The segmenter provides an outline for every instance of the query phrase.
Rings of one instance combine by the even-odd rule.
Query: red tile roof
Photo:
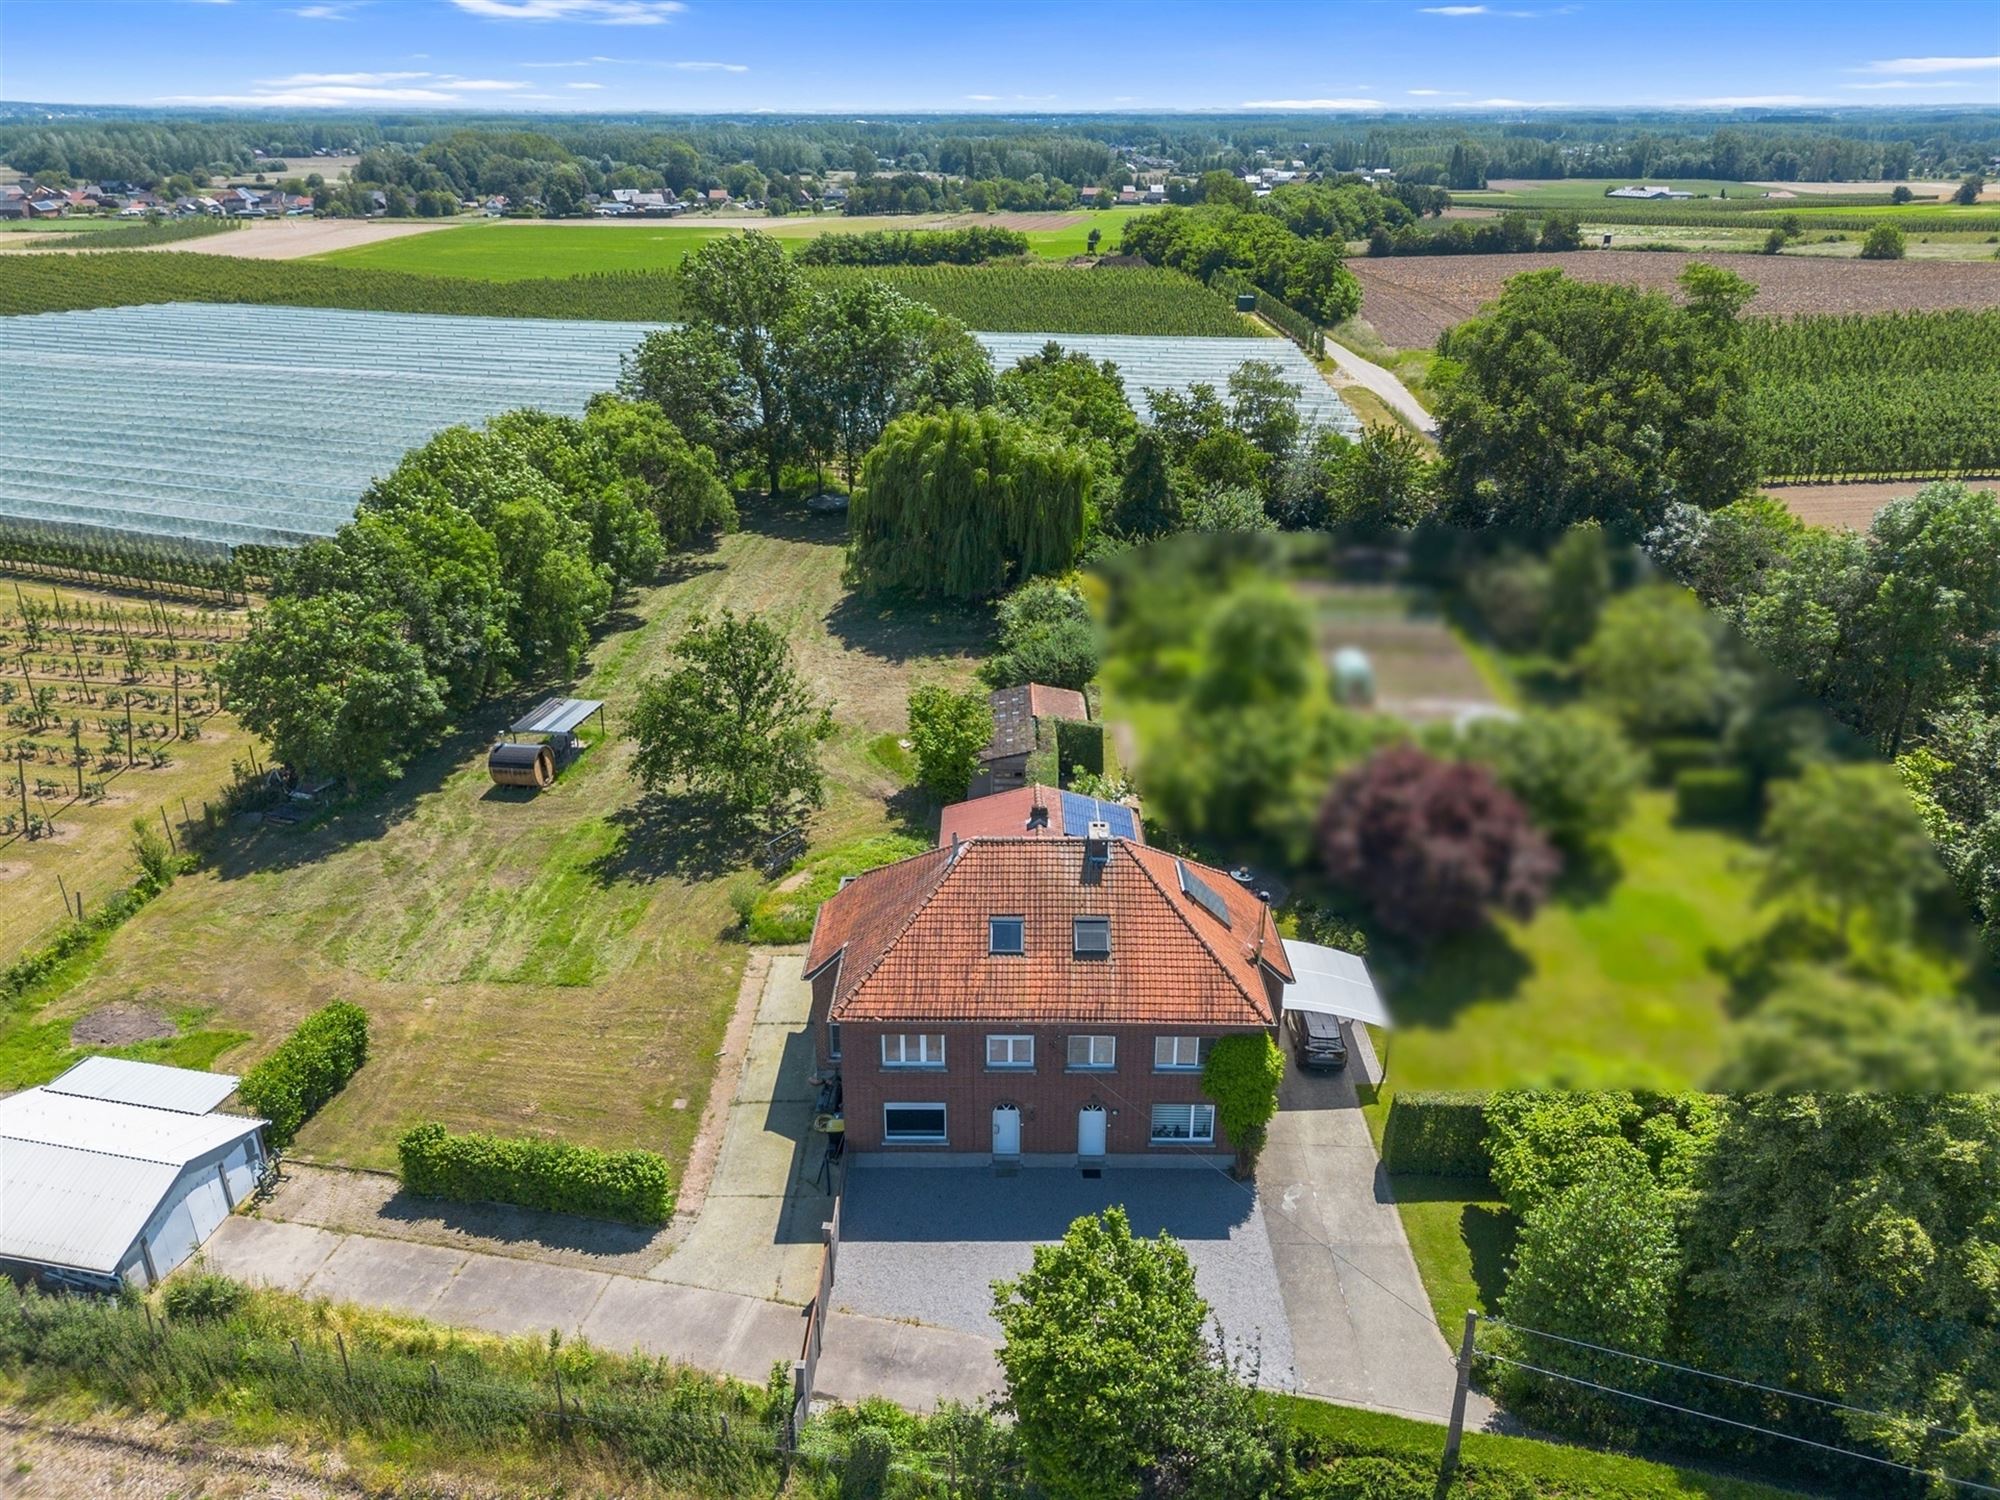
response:
[[[980,1021],[1269,1026],[1277,1019],[1268,974],[1288,982],[1292,976],[1281,939],[1265,906],[1221,872],[1190,863],[1185,868],[1211,890],[1229,915],[1227,926],[1184,889],[1176,856],[1122,839],[1110,840],[1108,862],[1086,879],[1086,845],[1077,839],[980,837],[953,849],[944,846],[857,878],[822,906],[806,961],[809,974],[839,960],[829,1019],[865,1021]],[[1077,959],[1072,952],[1072,918],[1107,916],[1113,949],[1108,959]],[[1026,952],[1018,957],[988,954],[987,918],[997,915],[1024,916]]]
[[[1084,830],[1079,827],[1066,827],[1059,790],[1037,784],[1030,785],[949,805],[942,810],[938,843],[944,845],[979,837],[1082,837]],[[1033,817],[1038,807],[1046,816]],[[1135,841],[1145,843],[1142,835]]]

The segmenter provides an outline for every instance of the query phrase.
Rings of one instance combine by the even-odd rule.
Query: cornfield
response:
[[[113,251],[91,254],[12,254],[0,283],[0,316],[167,302],[223,302],[502,317],[671,322],[679,313],[676,277],[667,271],[601,273],[571,278],[492,283],[299,261],[266,261],[188,254],[164,255]],[[1013,264],[991,266],[808,268],[810,280],[833,286],[864,278],[882,281],[975,329],[1008,332],[1192,335],[1240,335],[1244,330],[1229,301],[1189,278],[1166,270],[1090,270]]]
[[[1767,480],[1811,481],[1844,478],[1928,478],[2000,470],[2000,311],[1949,311],[1745,321],[1744,335],[1751,368],[1750,401],[1760,471]]]

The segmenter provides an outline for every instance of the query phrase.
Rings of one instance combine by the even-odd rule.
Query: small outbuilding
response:
[[[0,1268],[69,1288],[112,1290],[122,1281],[149,1286],[183,1263],[255,1188],[266,1168],[262,1119],[215,1112],[236,1087],[237,1077],[94,1056],[47,1085],[28,1089],[0,1101]]]
[[[508,728],[506,736],[491,748],[488,759],[489,774],[495,785],[540,788],[550,786],[558,774],[588,746],[578,731],[594,716],[603,730],[603,702],[595,700],[550,698]]]

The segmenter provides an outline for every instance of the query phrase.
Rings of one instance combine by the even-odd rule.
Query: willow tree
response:
[[[865,461],[850,510],[849,580],[868,592],[891,590],[963,600],[992,598],[1031,576],[1062,572],[1073,565],[1081,547],[1094,470],[1088,455],[992,411],[951,410],[901,418],[890,425]]]

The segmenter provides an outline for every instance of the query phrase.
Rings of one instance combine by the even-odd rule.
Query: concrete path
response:
[[[761,1385],[775,1363],[796,1359],[804,1333],[803,1308],[767,1299],[412,1242],[338,1233],[313,1226],[232,1216],[201,1252],[206,1268],[243,1281],[500,1334],[541,1336],[554,1327],[609,1351],[640,1351]],[[875,1317],[836,1313],[830,1320],[817,1390],[845,1402],[876,1394],[921,1409],[949,1397],[975,1403],[998,1386],[998,1374],[987,1339]]]
[[[1439,1330],[1356,1095],[1356,1072],[1373,1079],[1375,1062],[1364,1031],[1351,1027],[1352,1058],[1342,1073],[1306,1075],[1298,1071],[1289,1050],[1280,1106],[1256,1174],[1292,1334],[1300,1389],[1323,1399],[1434,1421],[1446,1421],[1455,1378],[1453,1354]],[[1484,1426],[1494,1412],[1491,1404],[1475,1392],[1468,1407],[1468,1423]]]
[[[1395,374],[1387,369],[1352,352],[1329,338],[1325,344],[1326,353],[1344,377],[1368,389],[1426,436],[1435,440],[1438,432],[1435,420]]]

